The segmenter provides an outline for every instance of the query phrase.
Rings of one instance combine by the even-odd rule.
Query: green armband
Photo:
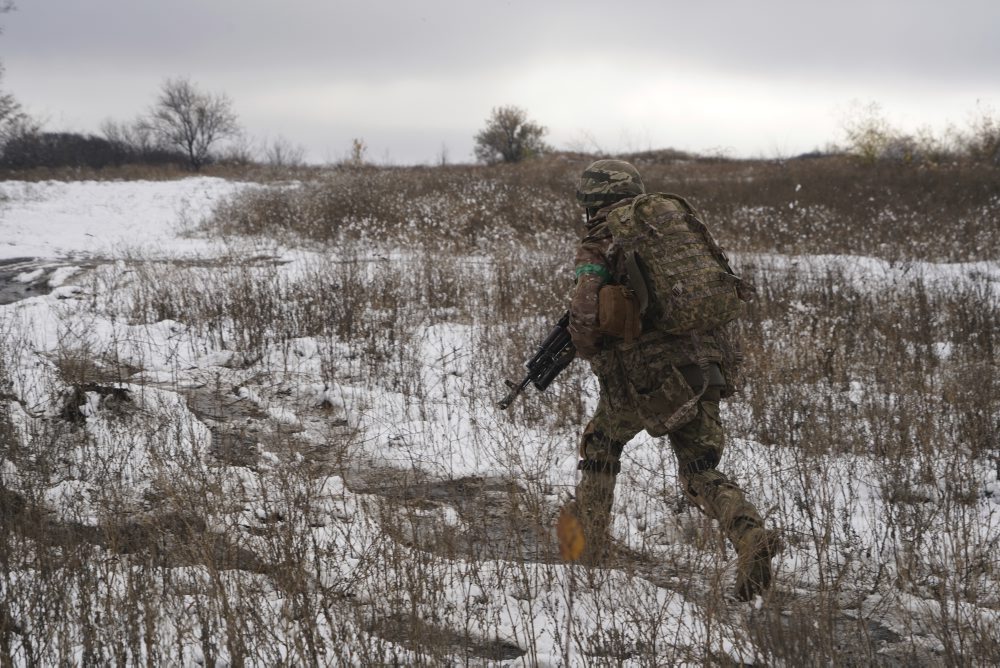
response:
[[[575,272],[576,279],[579,279],[581,275],[588,274],[593,274],[601,277],[604,283],[611,282],[611,276],[607,269],[599,264],[590,263],[576,267]]]

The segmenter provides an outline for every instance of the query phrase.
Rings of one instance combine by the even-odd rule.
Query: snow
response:
[[[50,258],[71,256],[112,257],[122,248],[142,249],[145,254],[200,254],[216,245],[203,239],[184,238],[179,234],[199,223],[216,202],[239,191],[249,185],[216,178],[203,177],[170,181],[28,182],[6,181],[0,183],[0,259],[26,257]]]
[[[739,266],[752,267],[766,278],[770,273],[793,274],[801,280],[820,280],[831,274],[843,277],[843,282],[863,291],[875,291],[918,276],[930,287],[940,289],[953,289],[958,286],[984,288],[996,298],[1000,298],[1000,261],[983,261],[956,263],[935,263],[916,261],[895,262],[871,257],[846,255],[820,255],[800,256],[765,253],[733,253],[734,258]]]

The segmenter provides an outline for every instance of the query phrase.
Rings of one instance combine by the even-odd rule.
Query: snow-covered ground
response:
[[[247,185],[216,178],[204,177],[170,181],[27,182],[0,181],[0,259],[28,257],[58,259],[75,256],[113,257],[123,249],[166,254],[203,253],[217,246],[206,239],[187,238],[183,234],[198,224],[219,199],[237,192]]]
[[[288,325],[296,336],[266,336],[251,350],[224,343],[236,337],[179,317],[137,318],[139,311],[170,312],[149,286],[207,309],[198,299],[222,285],[252,285],[256,271],[276,285],[311,286],[328,279],[332,290],[347,292],[350,279],[373,287],[420,279],[426,258],[411,251],[355,259],[364,270],[330,269],[340,260],[309,251],[218,241],[191,233],[215,203],[249,186],[206,177],[164,182],[0,183],[0,258],[32,258],[66,265],[48,279],[55,291],[0,307],[5,401],[12,431],[0,470],[3,490],[41,492],[40,502],[61,525],[102,528],[113,514],[125,522],[184,507],[179,489],[207,494],[206,530],[245,550],[254,566],[220,573],[197,563],[171,564],[143,577],[151,590],[162,592],[161,615],[131,661],[157,657],[182,663],[245,656],[250,663],[304,662],[303,615],[310,615],[331,663],[443,661],[419,654],[420,642],[395,628],[418,617],[428,633],[454,632],[453,653],[465,660],[513,665],[640,664],[655,655],[667,665],[767,661],[768,651],[751,632],[768,611],[719,601],[735,562],[697,529],[706,525],[694,511],[680,508],[672,457],[662,443],[641,435],[630,445],[616,503],[615,534],[623,546],[646,559],[630,570],[588,573],[554,562],[544,550],[553,513],[575,482],[575,437],[583,421],[564,424],[537,415],[539,403],[567,401],[573,390],[553,387],[548,397],[530,393],[516,419],[494,408],[499,394],[496,331],[477,322],[364,303],[400,340],[387,344],[376,336],[307,335],[305,324]],[[912,567],[935,573],[961,562],[986,592],[1000,581],[994,549],[1000,549],[1000,483],[988,460],[946,456],[924,465],[961,468],[969,487],[964,505],[935,504],[951,490],[946,476],[913,485],[914,507],[901,510],[886,494],[884,467],[877,457],[854,453],[829,454],[821,468],[804,469],[795,449],[760,443],[733,433],[725,464],[778,523],[798,536],[778,559],[778,589],[799,612],[834,579],[851,581],[837,624],[846,625],[852,615],[876,622],[886,652],[920,649],[935,660],[956,642],[938,634],[939,621],[952,615],[958,636],[965,628],[1000,633],[1000,594],[946,604],[931,575],[923,588],[895,589],[890,584]],[[984,298],[1000,300],[1000,264],[993,262],[941,265],[834,256],[739,256],[759,277],[793,275],[801,282],[836,274],[858,290],[883,291],[916,275],[938,291],[985,284]],[[27,568],[6,575],[0,594],[12,603],[2,610],[25,631],[11,640],[16,663],[94,656],[69,621],[62,634],[46,628],[27,594],[40,577]],[[452,546],[471,537],[496,538],[494,525],[477,528],[492,506],[530,538],[506,560],[490,551],[477,561]],[[139,563],[101,543],[97,588],[126,607]],[[204,624],[198,590],[234,603],[253,633]],[[892,519],[899,513],[923,513],[930,553],[909,555]],[[272,569],[296,557],[309,585],[292,595]],[[582,416],[595,405],[596,384],[579,364],[563,382],[583,391]],[[866,389],[857,382],[833,398],[849,412],[863,409]],[[281,546],[270,532],[276,524],[293,527],[298,545]],[[725,409],[732,425],[752,419],[738,400]],[[181,267],[198,288],[189,295],[169,277]],[[488,260],[478,258],[465,269],[471,278],[490,271]],[[489,487],[497,480],[519,485],[514,494]],[[89,594],[75,581],[69,598],[83,601]],[[967,543],[955,544],[954,525],[964,526]],[[132,628],[122,621],[108,628],[109,635]],[[464,480],[481,492],[444,484]],[[285,323],[259,323],[263,332]]]

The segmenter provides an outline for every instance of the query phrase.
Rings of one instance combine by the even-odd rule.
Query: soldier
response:
[[[600,383],[598,409],[582,434],[578,467],[582,474],[572,509],[583,527],[586,544],[583,561],[598,565],[607,555],[613,497],[623,446],[643,428],[654,437],[667,435],[677,458],[679,477],[686,496],[708,516],[716,520],[738,553],[737,598],[748,601],[770,586],[772,557],[781,548],[777,531],[764,529],[764,521],[739,486],[716,468],[723,454],[724,434],[719,412],[719,400],[733,392],[734,354],[722,325],[698,331],[700,312],[688,324],[679,326],[665,317],[663,296],[655,294],[658,277],[680,268],[687,282],[702,283],[686,277],[704,269],[722,288],[703,289],[697,296],[711,295],[708,304],[726,284],[739,285],[723,253],[686,201],[676,196],[646,195],[640,175],[629,162],[601,159],[585,169],[578,184],[577,199],[587,211],[587,230],[577,249],[575,268],[577,281],[572,298],[569,329],[579,356],[589,361]],[[683,253],[670,246],[665,252],[624,237],[639,217],[651,232],[643,239],[682,239]],[[731,310],[720,319],[734,318],[733,297],[720,308]],[[638,249],[639,261],[627,249]]]

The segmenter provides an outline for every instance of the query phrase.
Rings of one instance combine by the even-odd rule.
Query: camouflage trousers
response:
[[[756,508],[746,498],[742,489],[716,468],[723,454],[725,437],[719,414],[718,389],[710,387],[697,405],[697,415],[667,435],[676,456],[680,481],[687,497],[707,516],[718,521],[721,529],[738,550],[742,536],[751,529],[764,526]],[[580,446],[582,478],[577,487],[577,503],[589,550],[601,550],[607,539],[617,473],[620,468],[620,457],[626,443],[646,427],[637,412],[620,407],[613,409],[603,393],[595,414],[584,431]]]

